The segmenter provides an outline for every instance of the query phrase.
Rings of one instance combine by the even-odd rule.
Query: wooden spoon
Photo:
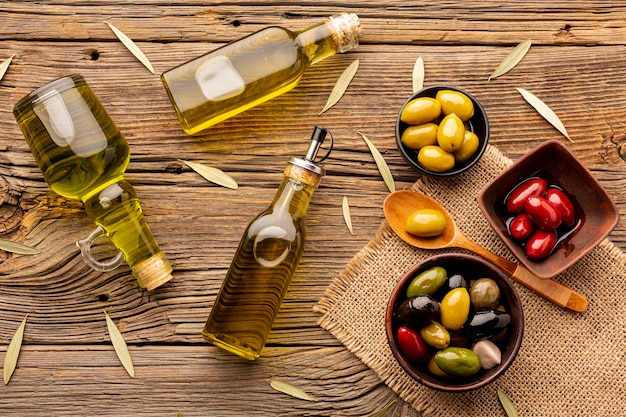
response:
[[[424,249],[438,249],[452,247],[467,249],[491,262],[508,274],[511,278],[559,306],[577,312],[583,312],[589,303],[584,296],[568,287],[551,279],[542,279],[534,275],[524,267],[501,257],[483,248],[466,237],[456,225],[452,217],[444,207],[432,198],[424,194],[412,191],[396,191],[388,196],[384,203],[384,213],[387,221],[396,234],[407,243],[413,246]],[[412,235],[406,231],[405,226],[406,218],[416,211],[425,208],[436,209],[446,217],[447,226],[443,233],[436,237],[422,238]]]

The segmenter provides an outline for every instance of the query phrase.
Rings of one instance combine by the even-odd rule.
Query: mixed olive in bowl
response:
[[[405,102],[400,111],[396,123],[396,140],[398,148],[406,161],[421,172],[434,176],[451,176],[467,170],[479,160],[486,148],[489,136],[489,124],[484,108],[470,93],[452,86],[439,85],[423,88],[414,94]]]
[[[455,253],[434,256],[418,263],[400,279],[389,300],[386,313],[386,334],[392,353],[401,367],[415,380],[433,389],[450,392],[468,391],[487,385],[503,373],[513,361],[521,345],[523,334],[523,313],[521,303],[516,291],[506,275],[493,265],[475,256]]]

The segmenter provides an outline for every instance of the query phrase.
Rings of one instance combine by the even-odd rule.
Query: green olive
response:
[[[441,324],[435,321],[434,321],[426,326],[420,329],[420,334],[423,340],[429,345],[436,349],[444,349],[448,347],[450,343],[450,335],[447,329]]]
[[[401,141],[404,145],[413,150],[418,150],[427,145],[435,145],[437,142],[437,135],[438,125],[434,123],[426,123],[421,125],[409,126],[402,134]]]
[[[459,150],[463,144],[465,133],[465,127],[461,119],[456,114],[452,113],[444,117],[440,123],[437,132],[437,144],[443,149],[448,152],[454,152]]]
[[[456,162],[461,163],[466,161],[470,159],[476,152],[479,146],[479,139],[475,133],[466,130],[464,135],[464,139],[462,144],[460,148],[456,151],[453,154],[455,158]]]
[[[462,288],[456,288],[447,293],[442,300],[440,306],[440,316],[441,322],[448,330],[457,330],[461,329],[467,320],[470,310],[470,297],[467,289],[460,287]]]
[[[435,361],[441,370],[446,373],[457,376],[465,377],[473,375],[479,372],[481,368],[480,360],[477,354],[470,349],[457,347],[450,347],[439,351],[435,355]]]
[[[420,97],[410,101],[402,110],[400,120],[411,125],[418,125],[433,121],[441,115],[441,105],[439,101],[430,97]]]
[[[496,282],[489,278],[480,278],[474,282],[469,291],[471,304],[477,311],[489,309],[495,309],[498,307],[500,300],[500,290]]]
[[[413,278],[407,287],[406,296],[409,298],[419,295],[434,295],[440,287],[444,284],[447,278],[447,272],[443,267],[435,266],[422,272]]]
[[[427,145],[420,149],[417,158],[420,165],[426,169],[435,172],[443,172],[448,171],[454,167],[455,163],[454,154],[444,151],[440,146],[434,145]]]
[[[445,115],[455,113],[461,120],[466,121],[470,119],[474,113],[474,105],[470,98],[466,95],[457,91],[451,90],[441,90],[437,92],[436,98],[441,104],[442,113]]]
[[[445,216],[440,211],[433,209],[419,209],[410,215],[407,219],[405,225],[406,231],[413,235],[420,237],[432,237],[440,235],[445,230],[447,223]]]

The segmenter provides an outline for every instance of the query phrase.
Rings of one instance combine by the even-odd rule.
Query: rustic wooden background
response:
[[[625,214],[626,74],[626,2],[584,1],[464,1],[364,1],[348,4],[325,1],[310,2],[101,0],[3,0],[0,4],[0,61],[16,54],[0,85],[0,237],[39,247],[41,255],[23,256],[0,252],[0,356],[25,315],[29,314],[19,364],[9,384],[0,388],[0,409],[5,416],[186,416],[364,416],[396,399],[389,415],[417,415],[333,337],[317,325],[313,307],[333,279],[374,234],[383,219],[382,202],[388,192],[358,131],[368,136],[385,156],[399,189],[410,187],[418,175],[404,163],[395,146],[394,127],[396,112],[411,92],[411,70],[418,55],[425,59],[426,85],[445,83],[470,90],[485,106],[491,123],[491,142],[514,159],[548,138],[566,140],[526,104],[514,88],[523,87],[537,94],[560,116],[575,143],[567,145],[591,168]],[[71,73],[82,73],[128,140],[132,154],[127,179],[135,186],[150,227],[175,268],[173,281],[153,292],[141,291],[125,265],[112,273],[93,272],[82,260],[74,243],[93,228],[80,203],[61,198],[48,189],[13,117],[11,108],[21,97],[50,80]],[[193,137],[184,135],[158,77],[147,71],[115,37],[104,22],[111,22],[137,42],[158,73],[271,24],[298,30],[345,9],[360,15],[364,30],[361,46],[352,52],[332,57],[311,68],[297,89]],[[326,165],[328,172],[309,207],[307,247],[262,358],[252,364],[205,343],[199,335],[246,224],[271,201],[289,156],[302,156],[314,124],[326,126],[336,139],[335,149]],[[136,379],[127,376],[110,344],[102,311],[107,310],[125,336],[136,366]],[[237,192],[210,184],[176,160],[185,159],[217,166],[233,176],[241,186]],[[360,59],[360,69],[340,103],[323,115],[318,115],[339,74],[353,59]],[[505,76],[490,82],[486,79],[513,46],[530,37],[534,45],[521,64]],[[314,403],[294,399],[270,389],[271,377],[298,385],[321,400]],[[356,235],[349,234],[342,217],[341,201],[348,195]],[[626,226],[623,219],[610,237],[622,248],[626,248]],[[102,256],[112,253],[109,246],[99,245]]]

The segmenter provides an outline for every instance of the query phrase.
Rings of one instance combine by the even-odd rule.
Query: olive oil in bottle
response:
[[[260,355],[303,251],[305,238],[304,220],[311,197],[324,174],[324,169],[315,162],[318,150],[328,132],[323,128],[316,126],[305,159],[292,158],[285,169],[283,181],[269,207],[255,218],[247,227],[218,294],[202,333],[206,340],[231,352],[250,360],[257,359]],[[324,161],[327,155],[318,162]]]
[[[30,93],[15,105],[13,112],[37,163],[51,189],[63,197],[82,200],[88,214],[98,227],[88,238],[78,243],[88,264],[96,270],[113,270],[124,258],[141,286],[151,290],[171,279],[171,265],[156,243],[143,215],[137,196],[133,188],[123,177],[130,158],[129,145],[81,75],[71,75],[51,82]],[[103,234],[108,236],[121,253],[110,262],[100,262],[93,259],[90,252],[91,241]]]
[[[185,132],[189,134],[195,134],[217,123],[286,92],[298,84],[307,67],[329,56],[347,51],[357,46],[361,30],[359,18],[354,14],[342,13],[296,33],[281,27],[269,27],[167,71],[162,74],[161,78]]]

